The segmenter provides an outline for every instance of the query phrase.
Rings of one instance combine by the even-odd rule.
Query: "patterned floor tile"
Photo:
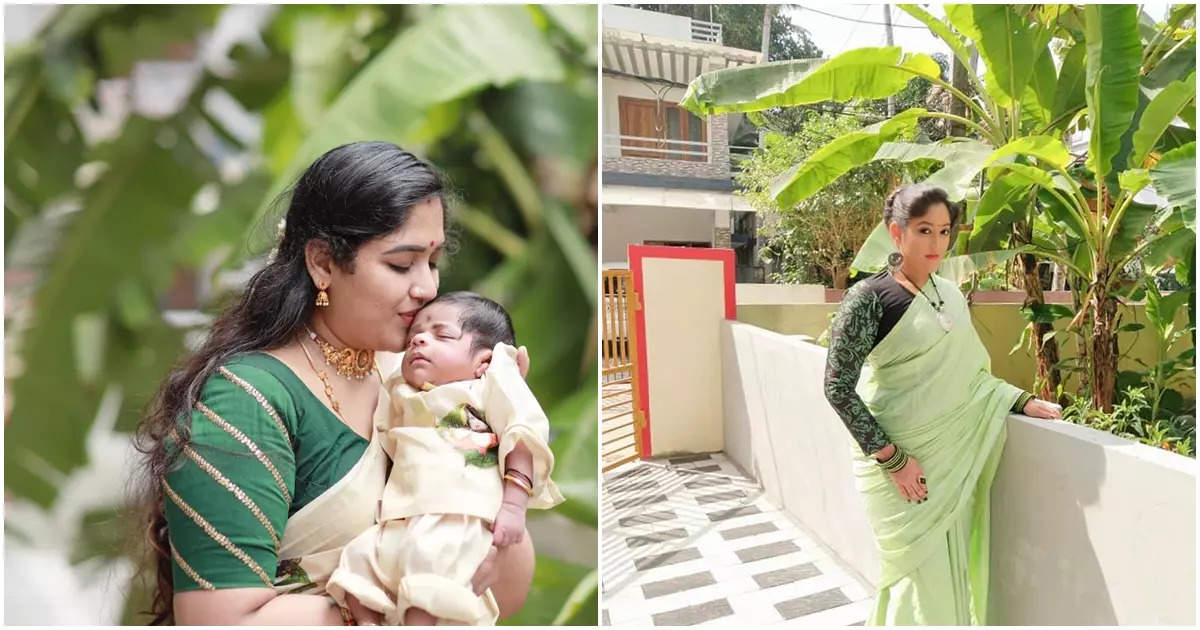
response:
[[[652,614],[651,616],[655,625],[668,625],[672,626],[687,625],[693,625],[733,614],[733,610],[726,598],[721,598],[707,602],[673,610]]]
[[[830,626],[864,621],[868,612],[868,591],[763,494],[762,490],[720,452],[632,462],[607,473],[603,481],[603,530],[602,620],[614,626],[696,624],[743,627],[783,623],[805,625],[812,620],[824,620]]]
[[[716,584],[716,580],[710,571],[704,571],[687,575],[649,583],[641,586],[645,597],[649,599],[704,586]]]
[[[720,535],[726,540],[734,540],[745,537],[770,532],[778,531],[779,528],[772,522],[762,522],[749,525],[731,528],[720,531]]]
[[[711,456],[708,454],[698,454],[694,455],[685,456],[668,459],[670,464],[675,465],[689,463],[704,460],[710,460]]]
[[[687,538],[688,534],[687,530],[680,528],[671,529],[634,536],[631,536],[625,539],[626,544],[631,548],[645,546],[670,540]]]

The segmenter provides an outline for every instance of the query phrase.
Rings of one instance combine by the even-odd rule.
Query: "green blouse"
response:
[[[286,365],[266,353],[252,353],[231,359],[205,382],[198,402],[191,414],[191,440],[164,481],[164,503],[172,549],[175,590],[273,586],[276,576],[278,550],[288,518],[339,480],[359,461],[369,442],[338,419]],[[178,448],[172,438],[167,448]]]

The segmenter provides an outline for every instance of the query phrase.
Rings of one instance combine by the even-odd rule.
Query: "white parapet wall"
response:
[[[1196,461],[1077,425],[1013,415],[1008,418],[1008,438],[992,492],[991,553],[991,623],[998,625],[1196,625]],[[852,444],[842,422],[823,397],[824,348],[740,322],[721,323],[725,452],[732,460],[759,480],[768,496],[815,535],[851,569],[873,584],[878,577],[878,557],[863,503],[856,492],[848,458]]]
[[[825,304],[825,289],[824,285],[794,284],[744,283],[738,283],[736,287],[736,301],[738,305],[770,305],[793,304]]]
[[[761,483],[769,499],[803,524],[850,568],[874,585],[878,576],[878,556],[863,503],[856,492],[849,459],[852,445],[845,427],[823,398],[824,348],[797,339],[738,322],[722,322],[722,338],[724,444],[726,456]]]

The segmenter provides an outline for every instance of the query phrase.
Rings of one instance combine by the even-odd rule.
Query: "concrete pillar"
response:
[[[731,248],[731,235],[732,231],[731,218],[732,212],[728,210],[714,210],[713,248]]]

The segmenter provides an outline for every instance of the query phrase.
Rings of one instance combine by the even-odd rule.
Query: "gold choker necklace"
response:
[[[306,330],[311,338],[321,349],[326,363],[344,378],[363,379],[373,371],[375,366],[375,351],[346,348],[340,350],[319,337],[316,333],[306,326]]]

